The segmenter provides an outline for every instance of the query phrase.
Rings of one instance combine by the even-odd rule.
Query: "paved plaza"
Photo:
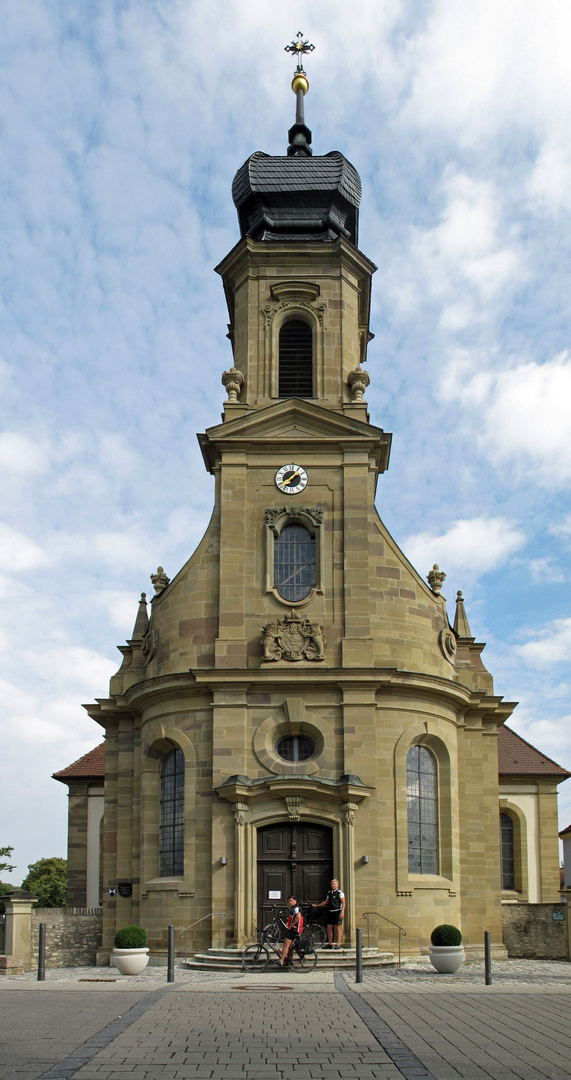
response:
[[[365,972],[363,984],[356,985],[353,972],[316,971],[306,976],[273,971],[254,976],[236,972],[176,971],[175,984],[166,984],[166,969],[151,968],[136,978],[121,977],[113,968],[49,970],[45,983],[38,983],[33,972],[0,980],[0,1080],[125,1080],[131,1076],[139,1080],[348,1080],[545,1080],[571,1080],[571,964],[536,961],[494,962],[492,987],[484,986],[483,964],[470,963],[453,976],[437,975],[428,964]]]

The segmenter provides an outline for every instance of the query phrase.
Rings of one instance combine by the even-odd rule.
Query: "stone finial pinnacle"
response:
[[[155,590],[157,594],[163,591],[167,587],[170,582],[170,578],[166,574],[162,566],[158,566],[156,574],[151,573],[150,578]]]
[[[453,629],[456,636],[459,640],[465,639],[474,640],[472,635],[465,610],[462,590],[458,590],[456,600],[456,608]]]
[[[146,597],[146,593],[142,592],[138,607],[137,614],[131,638],[133,640],[142,640],[148,628],[149,622],[147,611]]]
[[[438,564],[434,564],[432,570],[430,570],[427,576],[427,580],[432,590],[436,595],[440,594],[446,576],[446,572],[440,571]]]

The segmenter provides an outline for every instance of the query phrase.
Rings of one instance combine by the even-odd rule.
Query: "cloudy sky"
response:
[[[224,394],[219,375],[232,364],[222,286],[213,268],[239,238],[230,185],[236,169],[254,149],[284,154],[295,104],[289,86],[294,64],[283,49],[300,28],[317,46],[306,64],[311,85],[305,108],[316,154],[339,148],[355,164],[364,182],[359,246],[379,266],[374,281],[368,400],[373,422],[394,433],[390,470],[379,483],[378,506],[385,523],[423,576],[436,560],[448,574],[444,590],[452,618],[456,589],[463,589],[473,635],[488,644],[484,656],[499,694],[520,702],[511,726],[559,762],[571,769],[571,608],[571,351],[571,8],[567,0],[369,0],[152,0],[28,0],[25,5],[4,3],[0,41],[0,487],[0,673],[2,821],[0,845],[14,844],[15,884],[37,857],[66,854],[67,789],[49,777],[101,741],[101,729],[88,719],[80,703],[104,696],[120,657],[114,647],[131,634],[139,596],[159,562],[172,577],[196,546],[210,514],[214,483],[205,471],[194,433],[218,422]],[[571,780],[560,789],[561,828],[571,822]]]

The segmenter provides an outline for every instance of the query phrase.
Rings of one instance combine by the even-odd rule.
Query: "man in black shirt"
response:
[[[333,933],[334,927],[336,940],[335,949],[341,949],[342,921],[344,916],[346,903],[344,894],[339,887],[339,881],[336,879],[332,879],[330,889],[325,900],[314,906],[318,908],[327,906],[327,922],[328,944],[323,947],[333,949]]]

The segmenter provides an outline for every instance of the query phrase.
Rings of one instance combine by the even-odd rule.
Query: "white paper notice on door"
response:
[[[277,890],[269,890],[268,896],[268,900],[269,899],[281,900],[281,891]]]

